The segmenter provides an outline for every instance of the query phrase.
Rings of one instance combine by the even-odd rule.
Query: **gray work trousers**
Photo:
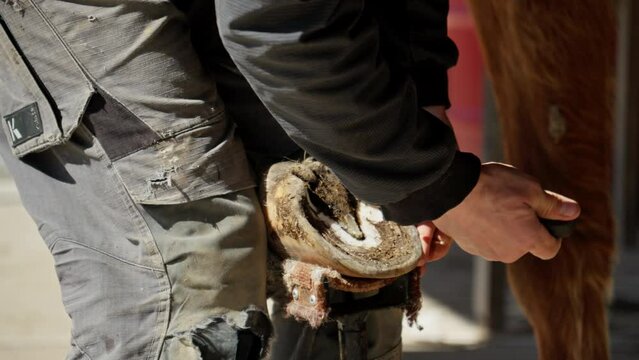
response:
[[[1,0],[0,5],[0,111],[1,119],[0,154],[16,181],[23,202],[54,257],[65,309],[73,321],[69,359],[250,359],[266,356],[269,342],[274,359],[294,358],[302,324],[283,318],[280,310],[270,319],[266,312],[266,232],[251,170],[243,146],[217,92],[214,81],[193,46],[190,35],[192,25],[188,17],[170,1],[115,1]],[[401,311],[391,309],[370,314],[370,358],[392,359],[400,357]],[[337,358],[337,337],[329,327],[319,333],[312,350],[302,348],[305,358],[332,359]]]

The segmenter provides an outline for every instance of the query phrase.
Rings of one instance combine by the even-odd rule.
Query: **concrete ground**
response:
[[[69,338],[70,324],[60,301],[60,293],[51,258],[35,227],[21,205],[13,184],[7,180],[3,180],[0,173],[0,273],[0,288],[3,294],[0,298],[0,359],[25,360],[64,359]],[[405,360],[422,359],[440,360],[457,359],[472,360],[477,359],[504,359],[531,360],[536,358],[534,340],[529,328],[510,297],[508,303],[505,331],[491,335],[471,320],[471,278],[472,259],[459,250],[454,250],[445,260],[431,265],[423,281],[424,307],[419,319],[425,330],[420,332],[413,328],[405,328]],[[622,254],[616,277],[616,299],[611,310],[611,330],[613,359],[620,360],[639,359],[639,269],[639,251],[635,249]]]
[[[0,288],[2,292],[0,299],[0,359],[24,360],[47,359],[64,359],[69,342],[70,324],[60,300],[60,292],[53,266],[53,262],[47,248],[41,240],[33,223],[21,205],[12,183],[7,180],[0,179]]]
[[[455,359],[472,360],[505,360],[509,359],[526,360],[537,359],[534,339],[530,328],[510,293],[507,294],[504,329],[483,339],[480,333],[473,329],[471,302],[472,279],[470,275],[472,268],[472,259],[459,249],[454,249],[446,258],[437,263],[432,263],[427,275],[423,280],[422,290],[434,304],[445,304],[445,307],[426,306],[423,313],[436,312],[449,314],[444,321],[421,322],[425,324],[438,324],[440,334],[452,323],[466,322],[467,326],[458,328],[453,337],[443,337],[439,343],[430,333],[427,337],[416,338],[409,331],[411,343],[406,347],[409,351],[404,355],[405,360],[427,359],[432,360],[451,360]],[[614,299],[609,310],[610,326],[611,350],[613,360],[639,360],[639,291],[639,249],[622,249],[615,272]],[[478,341],[472,343],[473,338]]]

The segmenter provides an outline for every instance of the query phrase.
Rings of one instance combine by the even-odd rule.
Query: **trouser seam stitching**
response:
[[[149,345],[148,349],[152,349],[160,341],[164,341],[168,331],[170,320],[170,316],[172,285],[169,278],[165,262],[154,238],[151,230],[132,197],[127,188],[112,160],[106,153],[97,137],[93,134],[84,125],[80,127],[80,131],[86,131],[95,141],[99,150],[106,160],[108,169],[112,171],[114,177],[111,181],[115,188],[119,198],[127,212],[131,215],[132,222],[136,229],[143,237],[141,241],[145,244],[148,255],[152,260],[155,256],[159,257],[160,263],[163,267],[162,269],[132,263],[132,265],[142,268],[150,270],[159,275],[157,280],[167,285],[168,294],[158,302],[156,309],[158,314],[156,324],[161,329],[161,334],[155,338]],[[162,344],[155,350],[151,350],[146,358],[150,360],[159,359],[162,351]],[[109,255],[119,260],[123,260],[116,257],[107,253]],[[165,317],[161,317],[161,313],[166,313]],[[148,235],[148,239],[144,234]]]
[[[164,273],[165,271],[164,269],[160,269],[139,264],[122,258],[91,246],[82,243],[72,239],[60,236],[55,240],[50,247],[50,249],[53,249],[57,243],[62,242],[67,242],[72,243],[77,245],[94,251],[129,265],[139,268],[155,272],[159,272]]]
[[[74,338],[72,341],[73,345],[79,350],[82,355],[90,360],[93,360],[93,358],[77,343]]]

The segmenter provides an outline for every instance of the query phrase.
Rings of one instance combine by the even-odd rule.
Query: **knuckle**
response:
[[[544,196],[545,195],[543,189],[539,183],[535,181],[529,181],[527,185],[527,190],[526,195],[531,199],[537,199]]]
[[[515,262],[521,258],[528,251],[512,251],[501,254],[497,258],[498,260],[507,264],[510,264]]]
[[[548,260],[556,257],[558,254],[561,248],[561,241],[559,240],[554,240],[549,250],[549,253]]]
[[[542,260],[548,260],[552,258],[553,256],[547,253],[543,252],[539,252],[534,254],[535,256],[536,257]]]
[[[511,264],[515,262],[520,259],[522,255],[518,256],[513,255],[509,255],[501,259],[501,261],[507,264]]]
[[[534,255],[539,258],[543,260],[549,260],[555,257],[558,253],[560,249],[561,243],[558,241],[553,239],[548,242],[541,244],[540,242],[539,246],[534,249]]]
[[[491,251],[490,252],[486,252],[482,254],[481,253],[481,257],[488,261],[501,261],[500,257],[495,253]]]

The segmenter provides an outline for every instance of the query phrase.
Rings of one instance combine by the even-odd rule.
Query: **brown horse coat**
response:
[[[508,267],[509,280],[534,329],[541,359],[582,360],[609,359],[606,312],[607,293],[611,282],[611,272],[614,250],[610,192],[611,182],[611,142],[613,83],[615,56],[615,33],[614,2],[597,0],[470,0],[483,45],[484,55],[493,81],[496,100],[502,125],[506,161],[538,178],[545,188],[564,194],[578,200],[582,206],[582,214],[574,235],[564,240],[560,254],[551,261],[544,261],[528,256]]]

